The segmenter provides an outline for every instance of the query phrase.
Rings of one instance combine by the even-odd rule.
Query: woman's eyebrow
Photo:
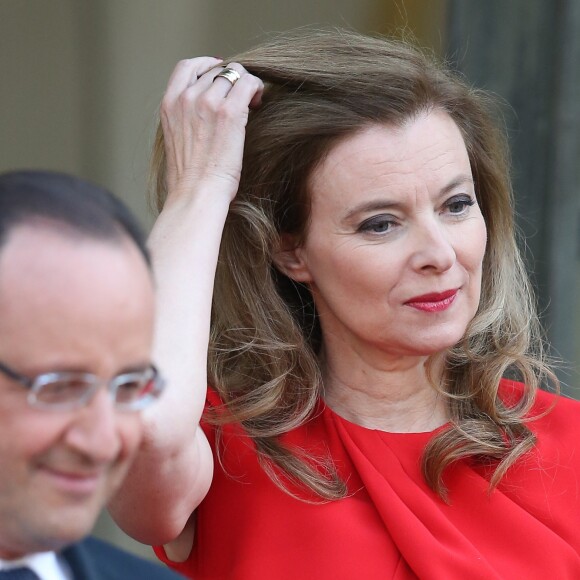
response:
[[[349,208],[344,216],[343,221],[347,221],[357,214],[384,210],[397,209],[403,206],[400,202],[382,198],[370,200],[357,205],[351,208]]]
[[[473,187],[475,186],[472,175],[461,175],[454,179],[447,185],[441,189],[439,195],[442,196],[448,193],[454,189],[460,186],[465,185],[469,185]]]
[[[364,202],[348,209],[344,216],[343,221],[347,221],[357,214],[378,211],[397,209],[401,208],[405,204],[398,201],[391,200],[387,198],[379,198],[370,200]],[[471,175],[460,175],[451,181],[438,192],[438,197],[442,197],[458,187],[464,185],[474,186],[474,182]]]

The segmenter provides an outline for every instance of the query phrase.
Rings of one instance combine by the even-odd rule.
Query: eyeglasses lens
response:
[[[86,404],[102,383],[91,374],[59,373],[53,373],[41,376],[33,387],[31,403],[40,407],[61,408],[74,408]],[[160,392],[162,385],[155,370],[151,368],[143,372],[127,373],[116,377],[109,385],[110,392],[114,394],[115,404],[121,409],[129,410],[142,408],[155,398]]]
[[[56,378],[42,382],[35,391],[35,397],[37,402],[44,406],[60,406],[72,404],[73,405],[82,402],[94,388],[94,383],[82,378],[74,378]]]

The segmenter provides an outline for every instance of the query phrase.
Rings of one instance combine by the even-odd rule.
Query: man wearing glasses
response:
[[[90,532],[100,511],[118,488],[141,441],[142,429],[140,411],[156,399],[164,385],[150,359],[153,325],[154,297],[149,258],[141,231],[125,207],[108,193],[95,186],[61,174],[38,172],[16,172],[0,175],[0,579],[74,580],[178,578],[174,573],[124,553],[96,540],[81,540]]]

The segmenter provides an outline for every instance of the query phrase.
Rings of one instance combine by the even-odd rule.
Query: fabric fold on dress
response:
[[[554,406],[545,416],[528,424],[537,436],[537,445],[511,468],[495,490],[489,492],[489,470],[470,461],[457,462],[444,473],[451,503],[446,504],[427,485],[421,473],[421,455],[435,433],[389,433],[368,429],[345,420],[321,402],[318,413],[307,423],[286,435],[284,442],[320,456],[327,449],[349,489],[348,497],[335,501],[301,501],[278,488],[265,474],[258,461],[253,442],[238,425],[225,426],[222,439],[222,462],[216,461],[211,489],[196,513],[196,543],[187,561],[178,564],[169,562],[161,546],[155,549],[159,557],[178,571],[197,580],[221,579],[236,580],[350,580],[357,578],[368,580],[465,580],[521,578],[571,580],[580,578],[580,403],[539,392],[532,416]],[[505,379],[500,387],[512,398],[523,386]],[[214,406],[221,404],[215,392],[210,390],[207,403]],[[215,447],[213,427],[204,425],[210,444]]]

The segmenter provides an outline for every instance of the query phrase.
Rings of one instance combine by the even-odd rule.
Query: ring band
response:
[[[235,69],[231,68],[225,68],[214,78],[222,77],[229,81],[232,86],[242,77]]]

